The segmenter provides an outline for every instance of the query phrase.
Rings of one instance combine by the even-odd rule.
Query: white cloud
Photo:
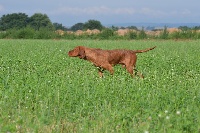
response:
[[[53,17],[58,16],[64,16],[69,18],[71,17],[76,20],[74,23],[78,21],[84,21],[87,19],[97,19],[105,22],[106,23],[111,23],[112,21],[117,22],[115,21],[122,22],[129,22],[142,21],[147,22],[145,21],[150,21],[155,22],[153,21],[159,22],[157,21],[164,22],[175,22],[179,21],[180,22],[184,22],[184,18],[188,18],[194,16],[195,16],[190,10],[184,9],[173,9],[175,10],[169,9],[162,9],[156,8],[158,9],[147,7],[136,7],[138,8],[133,7],[129,8],[123,7],[118,7],[98,6],[93,6],[91,7],[62,7],[49,11],[48,12],[49,15]],[[195,18],[197,17],[192,17]]]
[[[166,15],[166,13],[162,11],[150,9],[151,8],[144,8],[140,9],[139,13],[150,16],[161,16]]]
[[[170,16],[187,15],[191,14],[192,13],[188,10],[176,11],[170,11],[164,10],[166,11],[151,9],[153,8],[142,8],[138,9],[132,8],[111,8],[104,6],[98,6],[100,7],[95,6],[93,7],[62,7],[55,10],[48,12],[54,15],[62,14],[75,15],[79,16],[80,15],[134,15],[138,14],[139,15],[143,15],[153,17],[159,17]]]
[[[3,11],[4,9],[4,8],[1,4],[0,6],[0,11]]]
[[[64,7],[57,9],[58,10],[52,12],[52,14],[64,14],[62,13],[66,14],[79,15],[98,15],[96,14],[101,15],[114,15],[112,14],[120,15],[127,14],[131,15],[129,14],[133,14],[135,13],[135,9],[131,8],[109,8],[105,6],[102,6],[98,7],[89,7],[85,8],[75,7]]]
[[[191,15],[191,11],[187,9],[185,9],[182,13],[182,15]]]
[[[181,18],[179,17],[193,16],[192,12],[191,11],[187,9],[183,10],[174,10],[170,11],[166,10],[156,10],[149,8],[142,8],[136,13],[142,14],[140,15],[145,15],[150,17],[163,18],[167,17],[170,18],[174,17],[174,18],[176,17],[179,18],[177,17]]]
[[[114,12],[116,14],[127,14],[131,15],[136,13],[136,10],[133,8],[117,8],[119,9],[115,9]]]

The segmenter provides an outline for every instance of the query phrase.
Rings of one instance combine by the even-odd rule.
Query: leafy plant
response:
[[[104,40],[61,40],[57,41],[49,40],[12,40],[0,40],[0,132],[64,132],[199,132],[200,118],[198,114],[200,113],[199,72],[200,63],[195,60],[200,56],[199,49],[199,40],[179,41],[168,40],[164,41],[155,40],[149,41],[138,40],[130,41],[120,40],[114,41]],[[147,53],[142,54],[138,54],[137,69],[143,73],[146,78],[142,79],[137,77],[133,78],[120,65],[114,68],[115,72],[113,76],[105,71],[105,78],[99,78],[98,73],[96,68],[88,62],[75,58],[69,58],[66,53],[78,45],[107,49],[123,48],[126,49],[142,49],[147,48],[151,45],[157,45],[156,49]]]

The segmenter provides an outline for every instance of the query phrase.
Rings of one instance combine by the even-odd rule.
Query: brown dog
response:
[[[81,59],[87,60],[91,62],[98,68],[98,72],[100,77],[103,77],[103,72],[105,69],[109,71],[112,75],[114,73],[113,66],[117,64],[120,64],[127,69],[127,71],[132,75],[130,76],[134,77],[133,73],[134,73],[137,57],[136,53],[141,53],[146,52],[155,48],[157,46],[143,50],[125,50],[121,49],[109,50],[104,50],[100,49],[90,48],[83,46],[77,46],[72,50],[68,52],[68,55],[71,57],[78,57]],[[144,76],[143,75],[139,73],[140,78],[144,78]]]

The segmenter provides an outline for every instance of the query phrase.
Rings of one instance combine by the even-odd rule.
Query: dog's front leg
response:
[[[100,67],[96,67],[98,68],[98,73],[101,79],[103,77],[103,73],[104,69]]]

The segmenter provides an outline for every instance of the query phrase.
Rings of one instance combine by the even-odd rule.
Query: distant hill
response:
[[[116,24],[111,24],[105,25],[109,27],[113,26],[122,27],[135,26],[139,28],[144,27],[146,29],[148,27],[155,27],[153,28],[157,27],[162,28],[166,26],[169,28],[178,28],[180,26],[184,26],[191,27],[200,26],[200,23],[120,23]]]

